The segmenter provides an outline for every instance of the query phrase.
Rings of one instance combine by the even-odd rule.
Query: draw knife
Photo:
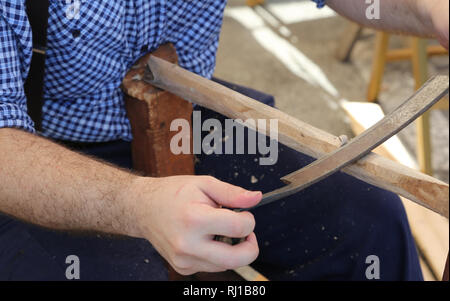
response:
[[[268,193],[264,194],[260,203],[254,207],[246,210],[254,209],[268,204],[292,195],[314,184],[362,158],[368,154],[374,149],[399,132],[423,114],[448,93],[449,79],[445,76],[435,76],[425,83],[419,90],[393,111],[373,126],[341,147],[317,160],[303,168],[280,179],[288,185]]]

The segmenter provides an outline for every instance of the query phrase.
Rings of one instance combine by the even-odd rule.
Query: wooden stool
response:
[[[379,31],[376,35],[375,50],[372,71],[367,94],[367,101],[372,102],[378,98],[380,92],[382,79],[387,62],[403,60],[411,60],[415,82],[415,88],[418,89],[428,78],[428,58],[433,56],[442,55],[448,55],[447,50],[441,46],[437,45],[427,45],[427,40],[415,37],[410,37],[410,47],[399,49],[389,49],[389,42],[391,35],[388,33]],[[428,112],[416,120],[417,132],[417,149],[419,166],[421,171],[428,174],[432,175],[431,150],[430,125],[430,113]],[[355,23],[349,23],[349,24],[343,35],[336,51],[336,58],[344,62],[348,61],[354,46],[361,34],[363,27]],[[433,109],[449,109],[449,105],[448,96],[433,107]]]
[[[391,35],[384,32],[378,32],[376,36],[375,52],[374,57],[371,77],[367,94],[367,100],[372,102],[377,99],[380,91],[382,79],[386,63],[391,61],[410,60],[412,64],[413,74],[415,81],[415,89],[419,89],[429,78],[428,71],[428,57],[439,55],[445,55],[449,53],[443,47],[435,45],[428,46],[427,40],[415,37],[410,37],[410,46],[402,49],[389,50],[389,42]],[[417,146],[418,160],[421,171],[428,174],[432,174],[430,125],[430,114],[428,111],[416,121],[417,131]],[[449,109],[448,98],[445,98],[432,109]]]
[[[264,4],[265,0],[246,0],[246,5],[252,7],[259,5]]]

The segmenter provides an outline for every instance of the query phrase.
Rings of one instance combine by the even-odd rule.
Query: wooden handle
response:
[[[170,92],[190,101],[220,113],[230,118],[243,120],[252,119],[278,119],[278,140],[289,147],[313,157],[318,158],[338,148],[341,144],[340,138],[312,126],[276,109],[249,98],[223,86],[201,77],[177,66],[152,56],[148,61],[148,72],[144,77],[144,81],[148,82],[155,86]],[[448,218],[449,209],[449,186],[444,182],[373,153],[372,153],[357,162],[343,169],[344,172],[368,183],[393,192],[434,211]],[[448,77],[439,78],[446,84],[448,90]]]

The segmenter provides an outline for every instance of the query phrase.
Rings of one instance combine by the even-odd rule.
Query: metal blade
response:
[[[449,88],[449,80],[447,76],[435,76],[428,81],[414,94],[397,108],[373,126],[358,136],[342,147],[326,155],[307,166],[297,171],[282,178],[283,181],[290,184],[286,186],[263,195],[262,201],[256,206],[246,210],[251,210],[284,198],[294,194],[331,175],[343,168],[355,162],[368,154],[374,149],[396,134],[407,126],[424,113],[448,93]]]

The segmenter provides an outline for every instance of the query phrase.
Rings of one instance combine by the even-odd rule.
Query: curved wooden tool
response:
[[[431,79],[419,90],[396,109],[370,128],[340,148],[324,156],[318,160],[299,170],[282,178],[283,181],[289,185],[268,193],[264,195],[262,200],[256,207],[262,206],[284,198],[300,191],[336,172],[354,162],[364,157],[377,147],[399,132],[428,110],[444,96],[448,93],[448,78],[438,76]]]
[[[220,113],[230,118],[246,120],[247,119],[278,119],[278,141],[298,151],[314,157],[319,158],[338,149],[341,145],[341,140],[337,137],[298,120],[276,109],[263,104],[177,66],[152,56],[147,63],[148,72],[144,76],[143,80],[153,85],[175,94],[183,98]],[[342,171],[366,182],[403,196],[448,218],[449,209],[449,185],[434,178],[373,153],[370,153],[364,157],[342,169]],[[431,89],[426,89],[434,96],[448,93],[448,77],[440,76],[435,78]],[[260,130],[265,134],[265,129]],[[255,130],[260,131],[256,126]]]

